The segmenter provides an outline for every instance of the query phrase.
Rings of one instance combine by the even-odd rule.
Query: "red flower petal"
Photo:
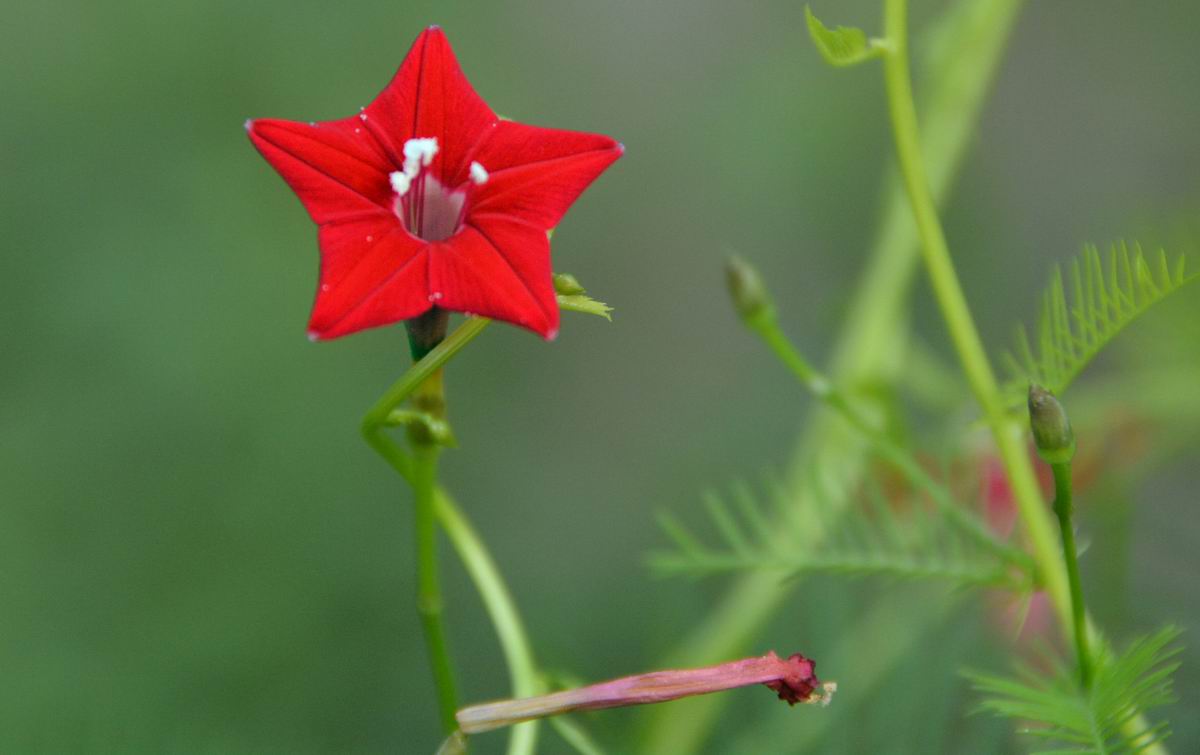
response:
[[[492,212],[509,214],[545,229],[554,228],[570,206],[595,178],[624,153],[623,146],[607,136],[539,127],[502,120],[475,157],[488,171],[489,177],[472,209],[472,214]]]
[[[428,297],[428,244],[409,235],[392,215],[378,215],[367,219],[325,225],[320,229],[321,263],[321,280],[309,326],[310,337],[324,339],[337,337],[363,329],[392,323],[417,316],[432,307]]]
[[[549,242],[543,229],[499,215],[473,215],[464,230],[447,242],[435,244],[430,254],[430,285],[438,305],[451,310],[464,311],[510,322],[526,327],[549,339],[558,333],[559,312],[552,281]]]
[[[402,150],[405,140],[416,137],[434,137],[438,139],[439,157],[435,164],[437,173],[444,184],[456,186],[466,181],[470,151],[492,128],[499,118],[475,91],[462,71],[445,35],[439,27],[429,27],[418,37],[397,74],[380,95],[365,109],[363,122],[390,152],[398,170],[402,162]]]
[[[321,224],[373,213],[390,204],[391,191],[386,174],[394,168],[356,117],[341,120],[308,124],[274,119],[261,119],[248,122],[248,132],[254,145],[296,193],[315,222]]]

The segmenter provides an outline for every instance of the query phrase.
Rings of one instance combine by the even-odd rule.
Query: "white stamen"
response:
[[[429,166],[438,151],[437,138],[430,137],[428,138],[414,138],[406,141],[403,148],[406,171],[410,162],[415,164],[418,159],[421,166]]]
[[[389,174],[389,180],[394,191],[400,196],[405,196],[411,185],[411,178],[406,172],[395,171]]]
[[[469,171],[471,181],[477,185],[482,185],[486,183],[489,177],[488,171],[477,161],[473,161],[470,165]]]

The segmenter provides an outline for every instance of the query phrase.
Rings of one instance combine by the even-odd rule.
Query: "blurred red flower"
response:
[[[464,75],[442,30],[432,26],[419,36],[392,81],[374,101],[355,116],[339,120],[305,123],[266,118],[246,122],[252,143],[297,194],[319,229],[320,279],[309,326],[311,339],[333,338],[415,317],[436,306],[512,322],[550,339],[557,333],[559,312],[552,284],[548,232],[589,184],[623,153],[623,146],[606,136],[536,127],[500,119],[476,93]]]

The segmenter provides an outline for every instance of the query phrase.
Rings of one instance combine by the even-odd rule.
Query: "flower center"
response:
[[[487,171],[477,161],[470,164],[470,180],[459,188],[444,186],[429,169],[438,152],[437,138],[415,138],[407,140],[403,149],[404,159],[403,170],[393,172],[388,176],[395,195],[394,211],[410,234],[427,241],[439,241],[449,238],[459,231],[463,224],[473,188],[484,184],[488,179]]]

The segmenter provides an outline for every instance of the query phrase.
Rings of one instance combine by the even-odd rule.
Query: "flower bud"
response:
[[[773,304],[759,273],[751,264],[737,256],[731,256],[726,262],[726,274],[727,284],[732,301],[740,317],[747,321],[773,316]]]
[[[565,273],[554,273],[552,278],[554,287],[557,294],[565,296],[580,295],[587,293],[584,288],[573,275]]]
[[[1028,402],[1031,428],[1039,455],[1049,464],[1065,464],[1073,458],[1076,448],[1074,434],[1064,408],[1050,392],[1036,384],[1029,387]]]

